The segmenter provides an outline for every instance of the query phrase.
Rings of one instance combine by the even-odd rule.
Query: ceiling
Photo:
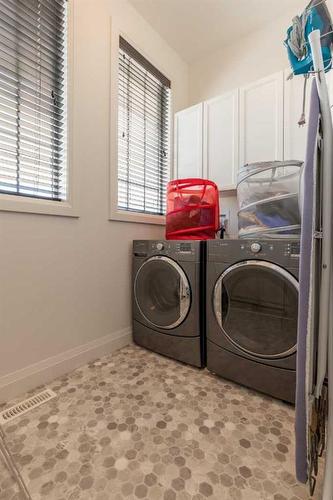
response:
[[[296,13],[304,8],[305,0],[128,0],[136,9],[186,62],[191,62],[220,47],[231,43],[234,37],[240,38],[247,35],[286,12],[290,11],[294,7]]]

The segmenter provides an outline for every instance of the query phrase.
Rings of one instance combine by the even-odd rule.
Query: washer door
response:
[[[137,305],[142,315],[152,326],[165,329],[172,329],[180,325],[186,317],[190,308],[191,302],[191,294],[189,282],[183,270],[176,262],[169,258],[164,256],[153,256],[142,264],[137,273],[134,284],[134,294]]]
[[[245,353],[255,357],[269,359],[286,357],[296,351],[297,335],[298,301],[298,294],[299,286],[297,280],[288,272],[282,268],[269,262],[252,260],[241,262],[230,267],[220,276],[215,285],[213,299],[213,305],[216,318],[223,333],[233,345]]]

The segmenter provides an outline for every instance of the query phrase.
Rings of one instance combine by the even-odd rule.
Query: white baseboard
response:
[[[88,362],[108,354],[129,344],[132,342],[132,337],[131,328],[124,329],[74,348],[31,365],[11,373],[0,378],[0,403],[6,402],[28,391],[53,380],[58,377],[70,372]]]

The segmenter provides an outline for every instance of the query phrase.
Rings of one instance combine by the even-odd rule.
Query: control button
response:
[[[163,243],[160,243],[160,242],[156,244],[156,247],[158,251],[162,251],[164,248],[164,247]]]
[[[243,250],[245,249],[245,245],[241,245],[240,249],[241,247],[241,250]]]
[[[260,252],[262,248],[260,244],[258,243],[252,243],[251,245],[251,249],[252,253],[258,253]]]

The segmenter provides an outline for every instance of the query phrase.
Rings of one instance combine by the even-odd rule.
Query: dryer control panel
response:
[[[293,241],[282,242],[282,246],[280,241],[278,242],[272,242],[254,241],[248,244],[241,244],[241,250],[249,251],[253,254],[266,254],[270,255],[276,251],[280,252],[283,251],[283,254],[292,258],[299,258],[300,252],[300,243]]]
[[[286,267],[297,268],[299,264],[300,248],[300,241],[292,239],[270,240],[234,239],[236,240],[212,240],[208,242],[208,261],[217,262],[236,262],[249,259],[256,259],[274,262]]]

